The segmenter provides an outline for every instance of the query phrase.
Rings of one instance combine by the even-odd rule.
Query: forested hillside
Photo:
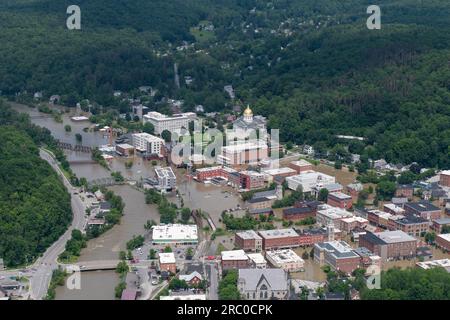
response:
[[[191,112],[196,104],[203,104],[207,111],[230,111],[233,105],[222,88],[232,83],[239,101],[252,104],[254,111],[269,118],[271,127],[281,129],[281,138],[285,142],[313,144],[318,152],[349,143],[335,139],[335,134],[364,136],[367,141],[350,145],[350,151],[371,158],[385,157],[388,161],[406,163],[416,161],[425,166],[450,167],[450,2],[446,0],[381,0],[377,2],[382,11],[382,30],[366,29],[367,7],[373,3],[368,0],[214,0],[134,1],[78,0],[82,13],[82,31],[65,30],[66,9],[71,1],[21,0],[1,2],[0,10],[0,90],[9,97],[25,90],[29,92],[43,91],[45,95],[60,94],[70,106],[82,99],[89,99],[107,107],[119,109],[118,102],[113,99],[113,90],[131,91],[142,85],[149,85],[160,91],[150,106],[163,96],[185,100],[184,109]],[[175,88],[173,65],[177,61],[181,77],[193,77],[192,84]],[[198,25],[206,22],[214,25],[213,31],[198,33]],[[186,48],[177,50],[184,43]]]
[[[0,240],[0,257],[4,259],[6,265],[12,267],[31,262],[63,234],[71,220],[70,196],[56,174],[48,164],[40,158],[37,143],[51,142],[51,137],[47,137],[47,132],[31,125],[26,117],[19,116],[0,101]],[[33,134],[34,140],[28,134]]]

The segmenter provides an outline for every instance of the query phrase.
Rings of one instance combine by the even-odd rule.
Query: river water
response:
[[[82,251],[79,261],[116,260],[120,251],[126,249],[126,242],[136,235],[145,233],[144,226],[145,222],[152,219],[159,222],[159,215],[155,207],[145,204],[145,195],[141,192],[128,185],[110,187],[114,192],[122,197],[125,204],[124,215],[121,219],[121,223],[99,237],[88,242],[87,248]],[[184,200],[185,206],[194,209],[201,209],[209,213],[216,226],[220,226],[220,215],[223,210],[235,208],[243,203],[230,188],[201,184],[188,179],[184,172],[176,170],[179,190]],[[75,115],[79,115],[76,110],[62,107],[54,107],[64,112],[61,123],[56,122],[51,116],[42,113],[37,110],[23,105],[12,103],[15,110],[29,114],[32,122],[37,125],[48,128],[54,137],[62,142],[76,144],[75,134],[79,132],[82,136],[82,144],[86,146],[95,147],[108,144],[108,138],[99,132],[85,132],[83,129],[93,126],[90,122],[74,122],[70,118]],[[63,300],[84,299],[88,300],[107,299],[114,299],[114,288],[118,282],[118,278],[114,271],[82,272],[81,290],[70,290],[65,287],[58,287],[56,291],[56,298]],[[65,151],[68,160],[74,173],[80,178],[84,177],[89,181],[97,179],[111,177],[111,172],[97,164],[82,162],[90,160],[90,154],[81,152]],[[154,175],[154,170],[150,161],[145,161],[137,157],[125,159],[117,157],[109,163],[111,171],[120,171],[125,178],[138,180]],[[133,165],[131,169],[126,169],[124,163],[133,159]],[[71,125],[71,132],[65,132],[65,125]],[[178,198],[174,196],[169,199],[176,202]]]

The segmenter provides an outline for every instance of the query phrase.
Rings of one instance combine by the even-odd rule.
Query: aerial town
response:
[[[391,0],[373,4],[360,0],[178,0],[88,1],[12,0],[0,1],[0,300],[11,307],[15,302],[48,305],[44,300],[64,301],[71,300],[113,301],[114,306],[130,301],[151,301],[155,304],[203,306],[277,306],[285,312],[284,306],[335,300],[342,306],[368,300],[450,300],[450,1]],[[183,309],[178,315],[190,315]]]
[[[87,176],[83,179],[63,178],[77,204],[79,233],[73,233],[59,253],[51,252],[38,259],[37,265],[19,270],[7,270],[1,259],[0,284],[2,299],[30,299],[57,298],[61,294],[67,299],[76,299],[72,290],[64,289],[55,277],[69,278],[77,274],[81,277],[81,291],[85,290],[83,279],[88,274],[90,281],[103,272],[109,281],[118,278],[120,283],[108,293],[121,300],[207,300],[228,299],[267,300],[329,300],[360,299],[361,281],[370,281],[388,269],[412,267],[426,270],[440,266],[450,272],[450,172],[420,168],[412,182],[400,183],[409,177],[418,164],[398,165],[388,163],[382,159],[369,160],[370,166],[366,174],[358,176],[355,171],[360,155],[352,154],[350,164],[340,164],[316,156],[313,148],[307,145],[290,147],[272,142],[267,135],[266,118],[254,114],[248,105],[240,115],[228,116],[230,132],[247,138],[222,147],[213,164],[207,164],[204,155],[192,153],[182,161],[172,151],[181,141],[163,139],[166,131],[174,135],[188,134],[192,123],[206,119],[203,113],[183,113],[167,116],[157,112],[146,112],[147,108],[137,104],[134,116],[151,125],[152,133],[142,132],[121,133],[108,127],[89,123],[90,115],[78,107],[74,114],[64,114],[64,121],[74,126],[93,127],[84,135],[94,143],[98,138],[106,144],[88,146],[93,160],[85,157],[82,149],[58,142],[68,155],[74,155],[71,165]],[[119,221],[141,212],[152,211],[151,218],[133,229],[133,236],[107,254],[95,247],[108,246],[97,240],[107,236],[116,237],[114,230],[128,223]],[[64,176],[51,152],[43,149],[44,157]],[[138,212],[126,212],[131,203],[137,201],[136,194],[141,195]],[[255,140],[250,137],[251,130],[260,130],[264,134]],[[102,176],[93,172],[111,168],[111,176]],[[49,104],[57,109],[53,96]],[[274,147],[279,158],[273,159]],[[388,187],[383,186],[383,181],[391,182]]]

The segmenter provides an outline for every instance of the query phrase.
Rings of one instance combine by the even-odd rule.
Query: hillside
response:
[[[71,1],[22,0],[4,1],[0,5],[0,66],[0,90],[9,97],[20,91],[43,91],[46,95],[61,94],[68,105],[87,98],[107,107],[119,109],[119,103],[111,97],[114,90],[130,91],[142,85],[149,85],[158,89],[161,95],[185,100],[184,110],[192,110],[196,104],[204,105],[207,111],[230,111],[232,105],[223,90],[224,85],[232,84],[239,99],[253,106],[254,111],[269,117],[271,128],[280,128],[282,141],[313,144],[318,151],[346,146],[348,142],[336,140],[335,134],[364,136],[367,140],[362,144],[352,143],[349,151],[373,158],[384,157],[389,161],[405,163],[416,161],[425,166],[450,167],[450,82],[450,3],[446,0],[380,0],[377,4],[382,8],[382,30],[367,30],[366,25],[368,0],[278,0],[269,2],[261,0],[227,0],[124,1],[82,0],[78,3],[82,10],[82,30],[77,32],[65,30],[65,9]],[[190,76],[196,80],[191,84],[175,89],[173,65],[176,61],[179,65],[180,77]],[[215,26],[211,34],[205,33],[202,40],[193,30],[205,21]],[[187,50],[176,50],[184,41],[195,44]]]
[[[12,112],[0,101],[1,118],[0,123],[0,235],[0,255],[4,260],[6,265],[10,267],[19,266],[33,261],[64,233],[71,220],[71,212],[70,197],[57,175],[47,163],[39,157],[39,151],[37,145],[26,132],[25,127],[33,130],[26,118],[16,118],[16,114]],[[38,133],[34,138],[44,141],[45,132],[41,137]],[[39,133],[37,128],[34,132]]]

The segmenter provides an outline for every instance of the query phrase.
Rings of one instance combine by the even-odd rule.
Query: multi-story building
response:
[[[281,269],[240,269],[238,276],[238,289],[242,297],[247,300],[284,300],[288,298],[289,290],[289,285],[287,273]]]
[[[356,202],[358,199],[359,194],[364,188],[362,184],[360,183],[354,183],[347,185],[346,189],[348,193],[352,196],[353,202]]]
[[[226,146],[222,148],[222,153],[217,158],[217,162],[224,165],[236,166],[248,164],[256,164],[262,161],[269,159],[268,150],[268,146],[266,142],[262,140],[257,140],[251,141],[240,142]]]
[[[391,214],[380,210],[370,210],[368,211],[367,212],[367,218],[370,223],[376,226],[378,226],[383,228],[388,229],[389,227],[390,220],[392,216]]]
[[[264,170],[261,172],[269,176],[271,181],[277,180],[281,178],[285,178],[287,177],[296,175],[297,173],[295,170],[287,167],[281,167],[283,168],[269,169]]]
[[[198,243],[197,225],[167,224],[169,225],[161,225],[152,227],[152,244],[185,244],[194,245]]]
[[[175,175],[171,167],[155,167],[155,170],[156,178],[158,182],[158,188],[162,190],[172,190],[176,189],[176,184],[177,180]]]
[[[229,180],[229,177],[231,173],[235,173],[239,174],[237,171],[231,168],[219,166],[216,166],[212,167],[200,168],[196,170],[195,175],[196,180],[202,182],[213,179],[214,178],[220,177]]]
[[[235,246],[240,249],[247,251],[259,252],[262,251],[263,247],[262,238],[255,231],[251,230],[246,230],[248,231],[238,232],[235,235]]]
[[[266,251],[266,257],[273,267],[282,269],[288,272],[295,272],[303,270],[304,266],[304,260],[296,254],[293,250],[289,249],[283,249],[285,250]]]
[[[297,202],[293,208],[284,209],[282,213],[283,217],[283,219],[290,221],[298,221],[303,220],[307,218],[314,218],[316,215],[318,206],[317,202],[313,201],[307,201],[303,202]]]
[[[410,214],[419,216],[431,222],[432,220],[439,219],[441,214],[441,210],[430,202],[428,201],[421,201],[417,202],[409,202],[404,204],[404,207],[406,214]]]
[[[341,192],[334,192],[336,193],[332,193],[328,194],[327,203],[329,205],[343,209],[351,209],[353,202],[353,200],[351,196],[343,193]]]
[[[400,219],[393,220],[393,230],[400,230],[412,236],[416,237],[420,237],[422,233],[427,232],[429,225],[428,220],[422,218],[417,216],[411,215],[407,215]]]
[[[267,267],[267,262],[263,255],[260,253],[249,253],[251,254],[247,254],[247,255],[249,259],[249,267],[257,269],[266,269]]]
[[[158,112],[150,112],[143,116],[144,124],[148,122],[154,126],[154,132],[159,135],[166,130],[170,132],[175,132],[179,133],[182,128],[188,129],[189,125],[189,119],[186,115],[180,114],[181,115],[167,116],[162,114]]]
[[[405,214],[405,210],[401,207],[396,205],[397,204],[390,203],[388,204],[384,204],[383,209],[384,211],[393,215],[403,215]]]
[[[279,249],[296,247],[300,246],[300,238],[297,232],[293,229],[276,229],[274,230],[259,231],[260,236],[262,237],[263,243],[263,250]]]
[[[340,225],[339,229],[344,232],[348,234],[349,234],[354,230],[357,228],[361,228],[362,229],[366,227],[368,223],[368,220],[364,218],[356,216],[352,216],[354,217],[345,218],[340,220]]]
[[[442,186],[446,187],[450,187],[450,170],[445,170],[440,173],[440,180],[439,184]]]
[[[376,233],[367,232],[359,237],[359,247],[365,247],[375,254],[381,257],[383,261],[391,259],[396,259],[413,257],[416,255],[417,245],[417,239],[400,230],[394,231],[387,231]]]
[[[442,233],[442,230],[444,226],[450,226],[450,218],[441,218],[443,219],[439,219],[433,220],[431,228],[434,231],[438,234]]]
[[[318,207],[316,218],[316,222],[324,226],[329,226],[327,225],[333,224],[335,228],[340,228],[340,220],[353,217],[352,213],[344,209],[339,208],[328,205],[322,205]]]
[[[159,267],[160,271],[165,271],[169,272],[173,274],[176,274],[176,261],[175,256],[173,252],[169,252],[171,253],[159,253]]]
[[[316,187],[319,188],[323,187],[325,185],[335,183],[335,177],[330,176],[325,174],[313,171],[305,171],[298,175],[287,177],[286,179],[289,189],[294,190],[298,190],[300,187],[304,193],[308,193],[312,191],[312,189]]]
[[[117,144],[116,147],[116,153],[122,156],[128,157],[134,154],[134,146],[127,144]]]
[[[317,243],[324,242],[326,241],[328,237],[328,233],[326,229],[327,228],[312,228],[310,229],[304,229],[300,231],[299,229],[298,233],[300,238],[300,246],[311,246]]]
[[[163,156],[164,140],[158,137],[151,135],[147,133],[138,133],[132,135],[133,146],[135,147],[137,151],[148,154],[154,154],[159,156],[159,157]]]
[[[395,197],[402,197],[410,199],[414,198],[413,197],[414,191],[414,187],[411,185],[399,185],[396,190],[395,193]]]
[[[242,189],[248,190],[259,189],[263,188],[265,185],[265,175],[261,173],[259,173],[255,171],[241,171],[240,174],[240,182]]]
[[[359,267],[360,263],[360,256],[356,254],[350,245],[343,241],[328,241],[330,242],[316,243],[314,247],[314,261],[321,265],[329,265],[332,269],[344,272],[349,274]]]
[[[247,255],[245,254],[244,250],[234,250],[230,251],[222,251],[221,254],[221,262],[222,270],[237,269],[248,268],[249,264],[249,260]]]
[[[438,246],[446,252],[450,252],[450,233],[446,233],[448,234],[440,234],[436,236],[435,242],[437,246]]]
[[[312,171],[313,169],[313,164],[305,160],[301,159],[302,160],[294,161],[290,162],[290,163],[288,166],[292,169],[294,169],[297,173],[298,174],[303,173],[301,172]]]

